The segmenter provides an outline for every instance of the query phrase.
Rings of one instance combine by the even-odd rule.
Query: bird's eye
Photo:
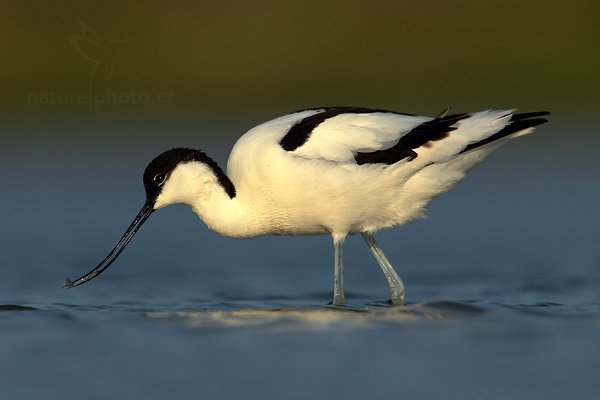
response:
[[[152,180],[153,182],[156,186],[160,186],[164,183],[166,176],[165,174],[160,173],[156,175],[155,175]]]

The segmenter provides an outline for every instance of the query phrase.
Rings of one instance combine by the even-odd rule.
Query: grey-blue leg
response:
[[[344,290],[343,273],[343,260],[342,251],[343,241],[334,240],[334,288],[333,299],[332,304],[336,306],[343,305],[345,300]]]
[[[390,263],[373,237],[370,233],[363,232],[362,236],[382,270],[388,282],[390,288],[392,304],[403,305],[405,301],[405,290],[403,282]]]

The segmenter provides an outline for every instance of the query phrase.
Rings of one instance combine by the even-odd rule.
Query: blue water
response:
[[[95,281],[71,290],[62,289],[65,276],[77,277],[95,266],[113,246],[145,200],[140,175],[148,160],[165,149],[182,145],[201,147],[223,164],[236,135],[259,120],[248,119],[234,123],[86,123],[82,121],[15,122],[3,131],[8,140],[2,147],[2,212],[0,267],[0,399],[258,398],[263,399],[397,398],[492,399],[596,399],[600,369],[600,251],[597,243],[600,227],[597,144],[592,125],[582,124],[575,130],[569,120],[557,118],[533,135],[508,143],[451,192],[433,202],[428,220],[378,234],[378,241],[407,285],[408,307],[388,307],[386,282],[360,237],[350,237],[345,245],[347,306],[338,309],[327,305],[331,298],[333,253],[327,237],[270,237],[247,240],[226,239],[207,229],[186,207],[171,207],[154,214],[114,265]]]

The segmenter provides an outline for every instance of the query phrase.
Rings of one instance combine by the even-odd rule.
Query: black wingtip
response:
[[[549,121],[548,120],[543,118],[534,118],[532,119],[522,120],[525,124],[521,125],[525,127],[520,129],[516,126],[512,129],[516,129],[520,130],[529,128],[537,126],[545,123]],[[515,124],[521,121],[517,120],[513,120],[512,124]]]
[[[65,284],[63,287],[63,289],[70,289],[74,287],[74,282],[67,277],[65,280],[66,283]]]
[[[511,115],[510,122],[501,130],[485,139],[475,143],[472,143],[465,147],[461,152],[462,153],[469,151],[510,135],[520,131],[546,123],[548,120],[544,118],[538,118],[536,117],[550,115],[550,112],[546,111],[542,111],[538,112],[520,113]]]

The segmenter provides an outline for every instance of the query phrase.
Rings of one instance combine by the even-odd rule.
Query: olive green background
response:
[[[594,1],[351,1],[251,1],[107,2],[64,1],[2,2],[0,8],[0,114],[10,119],[57,117],[100,118],[158,118],[174,116],[189,118],[225,118],[248,115],[267,118],[298,109],[326,105],[349,105],[386,108],[417,114],[434,114],[451,105],[456,112],[500,107],[533,110],[543,109],[579,117],[592,117],[598,105],[600,54],[598,50],[600,5]]]

